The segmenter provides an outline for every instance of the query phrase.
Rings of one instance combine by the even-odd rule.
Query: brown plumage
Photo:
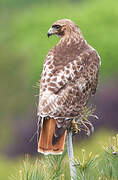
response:
[[[83,109],[87,103],[92,94],[95,94],[96,89],[98,81],[98,75],[100,64],[100,59],[98,54],[95,49],[88,45],[81,32],[77,25],[72,22],[73,21],[66,19],[62,19],[64,20],[59,20],[54,23],[51,27],[48,32],[48,36],[55,34],[61,38],[58,44],[49,51],[44,62],[43,70],[40,83],[40,94],[39,99],[38,114],[40,118],[40,125],[41,131],[38,146],[38,151],[44,153],[44,154],[48,153],[52,153],[57,154],[62,152],[64,147],[66,133],[65,133],[68,126],[73,118],[80,116]],[[58,145],[57,151],[53,149]]]

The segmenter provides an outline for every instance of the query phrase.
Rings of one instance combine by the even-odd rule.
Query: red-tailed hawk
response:
[[[95,93],[98,81],[98,75],[100,64],[100,58],[96,50],[91,47],[86,41],[83,36],[78,26],[70,20],[66,19],[62,19],[55,22],[51,27],[48,32],[48,37],[52,35],[57,35],[60,39],[57,45],[51,49],[48,53],[44,62],[43,70],[40,83],[40,90],[38,111],[40,131],[40,135],[38,145],[38,152],[46,154],[59,154],[63,152],[65,141],[66,134],[66,130],[72,120],[77,117],[80,116],[83,109],[86,105],[91,95]]]

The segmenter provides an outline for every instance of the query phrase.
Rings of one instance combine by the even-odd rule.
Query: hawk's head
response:
[[[80,31],[78,27],[75,23],[68,19],[61,19],[63,20],[58,20],[54,23],[52,25],[48,32],[48,37],[50,37],[52,35],[56,35],[60,37],[64,37],[63,36],[71,33],[72,32],[80,33]]]

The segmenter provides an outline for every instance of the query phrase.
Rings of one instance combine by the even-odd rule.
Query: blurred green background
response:
[[[115,133],[118,129],[118,123],[117,119],[118,115],[118,67],[118,0],[60,0],[59,2],[52,0],[0,0],[0,179],[5,180],[10,179],[7,177],[12,174],[19,163],[20,162],[19,157],[23,157],[25,153],[36,154],[37,143],[36,142],[36,136],[32,141],[31,139],[36,131],[37,118],[36,116],[38,93],[37,82],[39,81],[43,62],[48,51],[52,47],[58,42],[58,38],[54,37],[47,39],[47,32],[53,22],[58,19],[67,18],[72,20],[77,24],[78,24],[87,42],[95,48],[100,54],[102,62],[98,90],[93,102],[96,106],[96,114],[98,114],[99,118],[98,122],[93,122],[97,133],[88,139],[82,139],[82,141],[78,140],[81,147],[89,150],[95,153],[99,152],[99,139],[104,142],[106,138]],[[94,149],[91,148],[91,143],[94,144]],[[80,138],[84,138],[82,134]],[[77,146],[75,151],[78,151]]]

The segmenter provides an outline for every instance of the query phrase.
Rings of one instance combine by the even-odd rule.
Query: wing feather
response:
[[[63,63],[63,58],[64,57],[59,57],[62,58],[62,60],[60,64],[56,66],[54,64],[55,60],[54,58],[55,56],[53,51],[51,50],[47,56],[44,65],[43,70],[40,87],[40,91],[39,110],[41,115],[48,116],[53,116],[62,117],[66,115],[67,116],[75,116],[75,114],[79,113],[82,108],[88,101],[88,99],[91,93],[96,89],[97,85],[97,78],[99,67],[99,57],[96,52],[95,50],[89,48],[89,49],[85,51],[78,56],[70,62],[66,63],[68,64]],[[86,99],[83,97],[86,96]]]

